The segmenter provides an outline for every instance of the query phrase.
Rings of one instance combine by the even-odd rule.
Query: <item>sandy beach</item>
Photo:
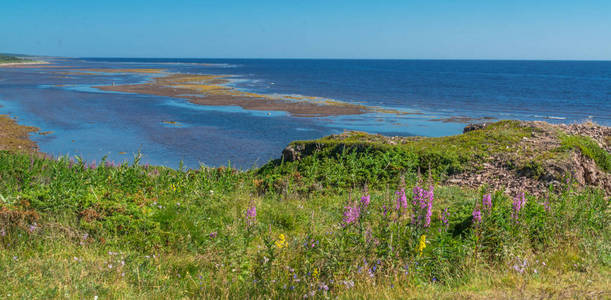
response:
[[[43,61],[28,61],[26,62],[14,62],[4,63],[0,63],[0,67],[19,67],[37,65],[44,65],[49,64],[49,62]]]

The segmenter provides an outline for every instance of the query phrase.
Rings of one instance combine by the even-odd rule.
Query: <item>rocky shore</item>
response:
[[[0,115],[0,150],[5,150],[17,152],[36,152],[38,149],[36,143],[29,138],[30,134],[38,131],[38,128],[20,125],[8,115]]]

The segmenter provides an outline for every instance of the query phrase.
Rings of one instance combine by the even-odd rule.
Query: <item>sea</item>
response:
[[[467,123],[490,122],[503,119],[538,120],[554,123],[570,123],[592,121],[607,126],[611,125],[611,61],[425,60],[267,59],[98,58],[43,58],[60,68],[50,68],[44,65],[22,68],[0,68],[0,114],[11,114],[20,124],[38,127],[43,134],[31,134],[41,151],[56,157],[62,156],[79,157],[90,162],[96,161],[133,162],[135,154],[142,153],[141,163],[188,168],[229,166],[241,169],[253,168],[280,157],[281,152],[291,141],[313,139],[350,130],[393,136],[442,136],[459,134]],[[80,75],[69,70],[86,68],[159,68],[178,73],[231,75],[229,85],[240,90],[271,95],[311,96],[387,109],[401,113],[371,112],[359,115],[310,117],[300,117],[277,111],[250,111],[234,106],[203,106],[190,103],[186,99],[137,94],[100,91],[93,86],[145,82],[158,75],[126,73]]]

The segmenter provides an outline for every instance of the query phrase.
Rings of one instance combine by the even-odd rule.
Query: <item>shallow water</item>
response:
[[[37,127],[52,134],[32,136],[42,151],[55,155],[78,155],[89,161],[99,160],[106,155],[110,161],[133,160],[133,154],[139,150],[144,154],[143,162],[177,167],[181,159],[187,167],[197,168],[200,163],[212,166],[226,165],[230,161],[233,166],[244,168],[262,164],[279,156],[282,149],[292,140],[317,138],[349,129],[392,135],[415,135],[438,136],[460,133],[465,124],[436,122],[430,119],[460,116],[571,122],[588,118],[605,125],[611,124],[611,62],[381,61],[319,60],[218,60],[66,59],[57,63],[75,68],[163,68],[173,72],[237,75],[231,85],[245,90],[269,94],[293,94],[328,98],[421,113],[400,115],[383,113],[313,118],[293,117],[283,112],[249,111],[233,106],[203,106],[190,103],[184,99],[101,91],[90,86],[144,82],[152,75],[144,74],[97,74],[93,75],[61,74],[54,68],[0,68],[0,112],[17,116],[20,123]]]

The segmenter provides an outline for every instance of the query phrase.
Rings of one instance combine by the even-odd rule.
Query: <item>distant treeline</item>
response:
[[[0,63],[21,62],[26,60],[27,59],[23,59],[15,56],[0,54]]]

